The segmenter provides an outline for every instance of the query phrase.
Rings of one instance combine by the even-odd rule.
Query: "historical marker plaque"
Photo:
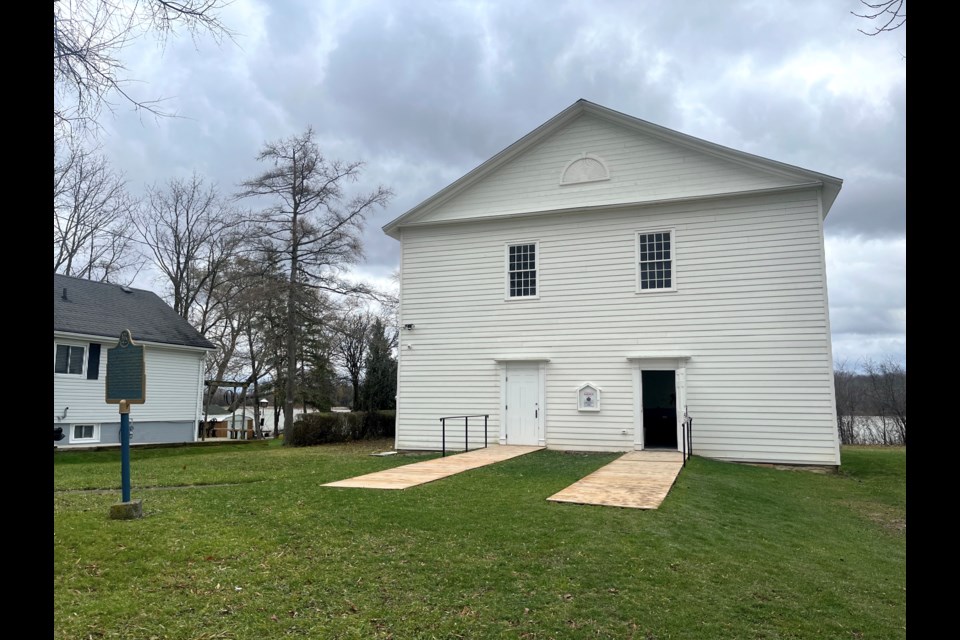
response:
[[[123,400],[130,404],[141,404],[145,402],[145,390],[146,386],[144,352],[144,347],[133,342],[130,331],[125,329],[121,333],[117,346],[107,349],[106,403],[113,404],[118,404]]]

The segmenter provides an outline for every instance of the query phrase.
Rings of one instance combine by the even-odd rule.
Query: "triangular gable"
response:
[[[574,105],[421,204],[384,226],[384,231],[397,238],[400,226],[481,218],[503,215],[638,203],[664,202],[679,199],[814,186],[824,187],[824,216],[839,191],[841,180],[717,145],[580,100]]]

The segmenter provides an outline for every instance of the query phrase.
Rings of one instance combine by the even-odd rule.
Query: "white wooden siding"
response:
[[[146,376],[147,380],[146,401],[143,405],[133,405],[131,409],[131,421],[195,421],[197,417],[197,397],[203,362],[203,352],[198,350],[188,350],[145,345]],[[61,338],[54,336],[55,343],[89,347],[89,342],[98,342],[102,345],[98,380],[88,380],[85,376],[72,376],[54,375],[54,417],[62,415],[65,407],[69,407],[63,423],[114,422],[118,420],[118,406],[105,404],[105,385],[107,366],[107,349],[116,345],[115,341],[91,339],[87,341],[74,338]]]
[[[417,222],[431,222],[573,207],[616,204],[783,187],[797,182],[783,176],[737,165],[702,152],[687,149],[586,113],[514,160],[499,168],[483,180],[424,216]],[[572,184],[560,186],[561,173],[568,163],[583,153],[589,153],[602,157],[610,171],[610,180]]]
[[[545,428],[547,447],[580,450],[626,450],[634,447],[633,366],[626,356],[667,351],[687,354],[687,402],[694,421],[694,444],[697,454],[734,460],[838,465],[818,191],[812,190],[589,212],[538,215],[403,228],[401,261],[402,321],[416,327],[401,334],[397,447],[411,449],[438,448],[441,415],[490,414],[490,441],[495,443],[499,432],[500,379],[495,357],[546,357]],[[668,227],[675,229],[676,292],[636,294],[636,231]],[[539,239],[539,300],[504,300],[503,244],[527,237]],[[587,414],[576,410],[576,389],[587,380],[604,388],[602,412]],[[452,432],[462,443],[462,424]]]

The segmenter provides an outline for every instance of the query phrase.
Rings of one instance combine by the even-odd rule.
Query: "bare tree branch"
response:
[[[151,34],[164,44],[168,36],[187,31],[195,41],[201,33],[208,33],[219,44],[224,38],[233,39],[233,33],[219,21],[219,12],[229,4],[229,0],[183,0],[176,2],[161,0],[54,0],[53,45],[54,84],[55,88],[54,126],[58,128],[81,129],[94,126],[103,107],[113,110],[112,97],[117,96],[136,111],[143,111],[158,116],[174,115],[160,108],[161,100],[151,100],[134,97],[127,88],[131,81],[123,77],[127,69],[119,58],[122,50],[137,39]]]
[[[133,224],[143,242],[149,249],[155,266],[165,277],[174,310],[185,318],[189,318],[208,282],[217,280],[228,264],[243,238],[243,217],[220,196],[215,185],[208,183],[195,172],[189,179],[171,179],[166,185],[149,187],[145,203],[133,219]]]
[[[351,383],[353,391],[353,397],[352,408],[358,411],[360,407],[360,391],[370,331],[374,318],[372,314],[355,306],[347,306],[331,325],[331,330],[335,333],[332,342],[333,353],[337,363],[346,371]]]
[[[835,396],[836,406],[838,434],[842,444],[853,444],[857,442],[856,421],[859,412],[864,409],[856,372],[850,368],[846,360],[835,363],[834,371]]]
[[[871,3],[863,0],[859,2],[868,9],[862,14],[851,11],[852,15],[872,21],[877,20],[881,22],[871,33],[858,28],[861,33],[870,36],[875,36],[881,33],[895,30],[905,25],[906,20],[905,5],[905,0],[887,0],[876,3]]]
[[[54,180],[53,251],[53,272],[100,281],[131,282],[143,264],[143,260],[133,246],[133,241],[125,232],[138,202],[127,192],[123,176],[112,169],[104,157],[86,149],[71,140],[55,148]]]
[[[898,444],[906,444],[906,370],[900,363],[889,357],[879,362],[868,358],[860,364],[867,377],[867,393],[873,404],[873,410],[885,425],[889,422],[894,433],[883,435],[883,444],[894,444],[891,438],[895,438]]]

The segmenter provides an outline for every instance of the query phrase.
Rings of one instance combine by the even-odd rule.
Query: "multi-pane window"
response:
[[[84,354],[84,347],[56,344],[55,367],[55,373],[81,375],[83,374]]]
[[[87,425],[75,425],[74,430],[74,439],[92,439],[94,436],[94,427],[91,423]]]
[[[640,291],[670,289],[674,289],[673,256],[673,232],[669,230],[649,233],[639,233],[637,237],[638,249],[638,285]]]
[[[537,297],[537,243],[525,244],[509,245],[507,258],[508,264],[508,291],[509,297]]]
[[[99,432],[98,425],[90,424],[77,424],[73,426],[73,431],[71,435],[71,442],[86,441],[99,441]]]

